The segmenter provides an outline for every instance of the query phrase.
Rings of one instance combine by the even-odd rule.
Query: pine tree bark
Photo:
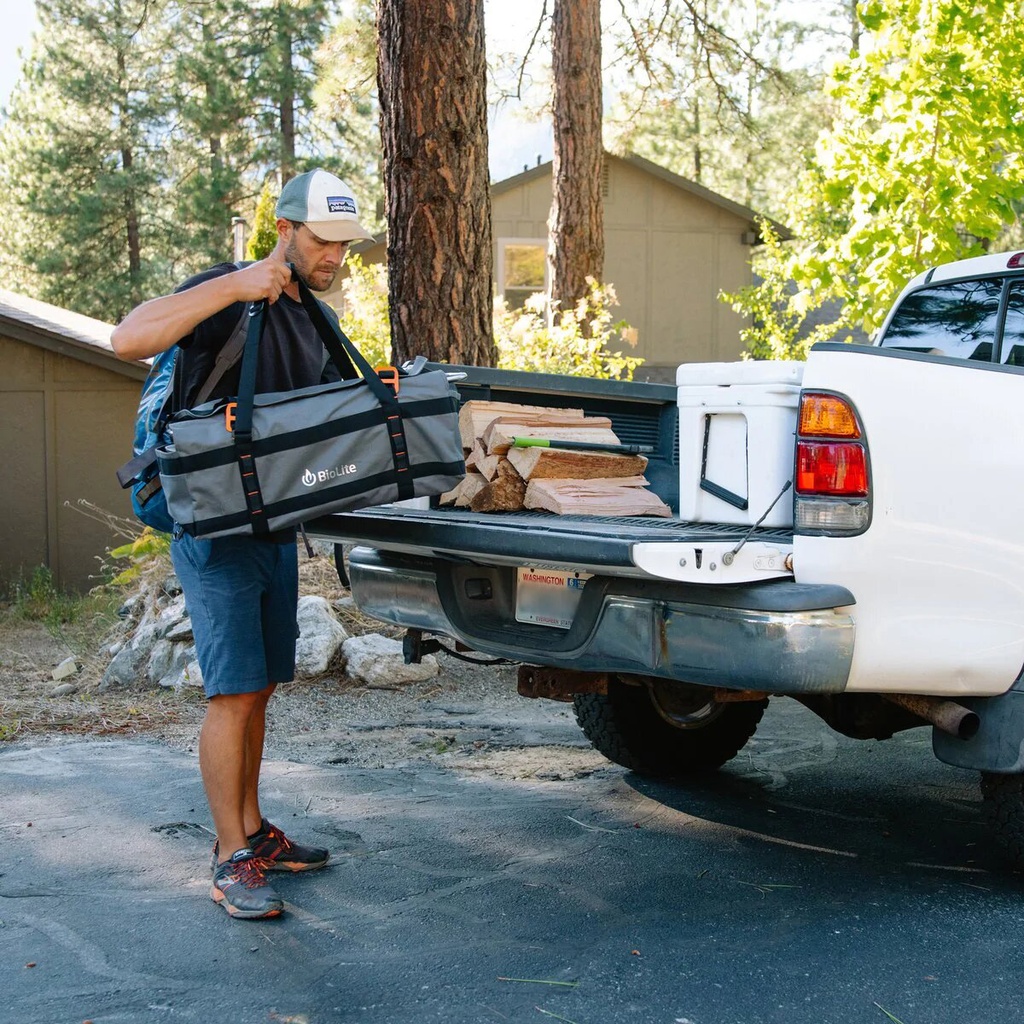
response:
[[[552,299],[560,310],[571,308],[577,300],[588,294],[587,276],[602,279],[604,254],[602,186],[603,159],[600,0],[555,0],[552,17],[553,105],[554,138],[553,163],[553,200],[549,221],[549,253]]]
[[[483,0],[380,0],[378,11],[378,86],[388,234],[387,257],[393,360],[396,364],[419,354],[440,362],[493,366],[496,360],[492,315],[492,252],[489,184]]]

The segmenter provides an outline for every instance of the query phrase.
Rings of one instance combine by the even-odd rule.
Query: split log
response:
[[[481,440],[478,439],[474,446],[473,451],[476,456],[476,470],[489,481],[494,480],[497,473],[498,464],[502,457],[499,455],[488,455]]]
[[[463,404],[459,412],[459,424],[463,447],[471,449],[478,438],[482,437],[489,424],[498,417],[511,415],[518,417],[518,422],[529,422],[545,416],[555,416],[565,418],[582,419],[584,415],[582,410],[574,409],[560,409],[486,400],[470,400]]]
[[[526,483],[507,459],[502,459],[498,462],[495,478],[474,495],[470,503],[471,510],[475,512],[514,511],[523,509],[527,487]]]
[[[488,454],[506,454],[511,446],[511,439],[516,436],[557,440],[582,441],[594,443],[617,445],[621,443],[611,428],[610,420],[602,417],[588,417],[574,426],[560,425],[535,425],[510,422],[501,417],[486,429],[483,439],[483,444]]]
[[[534,479],[529,482],[524,500],[525,508],[548,510],[557,514],[631,516],[653,515],[663,517],[671,517],[671,509],[652,492],[646,489],[647,481],[643,476],[613,479],[569,480]]]
[[[456,507],[469,507],[472,498],[487,485],[488,481],[480,473],[473,472],[467,474],[463,481],[456,489],[458,493],[455,500]]]
[[[642,476],[649,462],[645,456],[594,452],[587,452],[537,447],[520,449],[512,448],[507,453],[508,459],[524,479],[585,479]]]

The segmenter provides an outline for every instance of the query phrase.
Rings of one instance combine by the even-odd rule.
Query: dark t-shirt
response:
[[[333,362],[326,362],[326,351],[321,340],[301,303],[283,294],[268,308],[258,350],[256,393],[268,393],[302,388],[342,379]],[[230,337],[247,307],[247,303],[234,303],[202,322],[187,336],[179,341],[181,374],[176,387],[179,409],[192,406],[200,389],[209,376],[220,350]],[[242,368],[240,359],[223,376],[211,393],[210,399],[236,397]],[[181,291],[238,269],[234,264],[223,263],[188,279],[176,291]],[[287,544],[295,539],[295,528],[289,528],[262,535],[258,539]],[[336,316],[327,306],[328,315]]]
[[[291,390],[342,379],[332,361],[325,364],[326,352],[322,342],[301,303],[283,294],[268,308],[258,351],[256,394]],[[234,303],[199,324],[192,333],[179,341],[181,349],[181,386],[178,392],[179,408],[188,408],[195,403],[196,396],[212,370],[218,353],[231,335],[246,309],[246,303]],[[237,393],[241,369],[241,359],[224,374],[209,398],[234,397]],[[179,292],[238,269],[234,264],[223,263],[186,280],[177,290]]]

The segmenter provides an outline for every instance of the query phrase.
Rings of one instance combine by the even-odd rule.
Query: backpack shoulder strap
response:
[[[230,368],[240,360],[244,348],[250,304],[245,302],[243,311],[233,331],[218,354],[216,361],[208,377],[197,394],[196,405],[201,404],[207,400],[214,389]],[[234,264],[238,270],[250,265],[251,261],[239,261]]]

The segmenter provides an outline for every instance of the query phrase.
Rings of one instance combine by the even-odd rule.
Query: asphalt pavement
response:
[[[934,760],[928,730],[916,730],[882,744],[837,737],[797,704],[781,702],[769,709],[756,738],[726,770],[686,789],[647,781],[613,766],[576,779],[509,779],[437,768],[379,769],[273,761],[264,766],[264,811],[296,838],[331,846],[335,862],[324,871],[275,879],[288,907],[281,919],[234,921],[208,899],[209,823],[195,759],[153,743],[80,741],[9,745],[0,751],[0,1021],[9,1024],[145,1022],[443,1024],[570,1021],[574,1024],[888,1024],[1008,1024],[1022,1019],[1022,876],[1002,870],[986,841],[975,777]],[[565,727],[565,715],[553,720],[551,740]]]

